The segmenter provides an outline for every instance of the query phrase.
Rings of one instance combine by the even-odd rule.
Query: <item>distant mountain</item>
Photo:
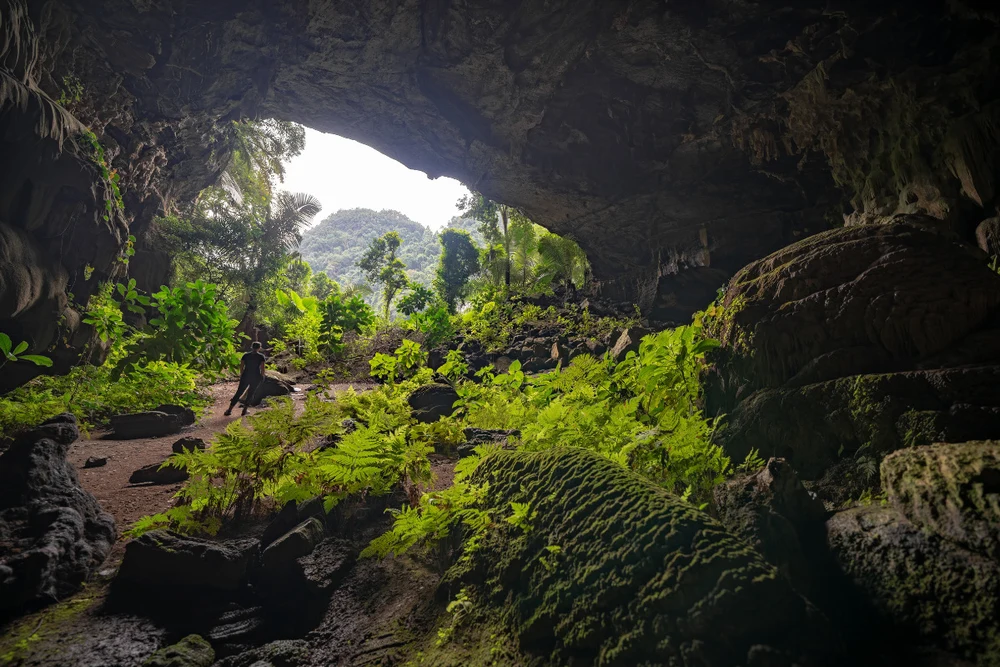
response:
[[[315,272],[323,272],[343,285],[364,281],[363,276],[357,264],[371,240],[393,230],[398,232],[402,240],[400,257],[406,265],[410,280],[431,287],[440,254],[440,246],[437,233],[394,210],[349,209],[337,211],[304,233],[299,252]],[[478,244],[482,245],[482,238],[478,231],[478,223],[472,219],[455,217],[447,225],[469,231]]]

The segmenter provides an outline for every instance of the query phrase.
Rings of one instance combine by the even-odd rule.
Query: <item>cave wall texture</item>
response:
[[[634,300],[663,319],[681,318],[706,303],[739,268],[809,234],[842,224],[879,224],[900,213],[929,215],[973,242],[976,224],[996,214],[1000,126],[1000,13],[989,0],[780,2],[733,0],[351,0],[106,0],[0,0],[0,328],[54,354],[58,371],[72,363],[87,336],[76,312],[100,281],[124,271],[117,257],[130,232],[139,240],[128,272],[149,287],[158,285],[170,267],[149,236],[155,215],[182,207],[222,172],[229,154],[223,137],[229,120],[273,116],[362,141],[429,176],[453,176],[492,198],[520,207],[534,220],[584,246],[605,295]],[[123,207],[105,208],[115,197],[107,175],[95,166],[85,143],[73,139],[84,125],[94,131],[119,182]],[[9,373],[0,382],[0,392],[25,380]]]

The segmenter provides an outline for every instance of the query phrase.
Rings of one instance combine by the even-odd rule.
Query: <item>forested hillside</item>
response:
[[[440,252],[437,233],[410,219],[400,212],[391,210],[351,209],[337,211],[304,233],[299,252],[315,272],[323,272],[344,286],[364,280],[357,264],[371,240],[391,231],[397,231],[402,239],[400,257],[406,265],[409,280],[431,287]],[[475,220],[455,217],[447,226],[469,230],[478,244],[482,244],[482,238],[478,231],[478,224]]]

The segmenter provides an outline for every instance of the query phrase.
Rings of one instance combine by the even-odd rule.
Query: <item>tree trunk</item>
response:
[[[511,283],[511,270],[510,247],[510,239],[508,231],[508,206],[501,206],[501,215],[503,228],[505,255],[504,259],[505,273],[505,287],[509,290]]]

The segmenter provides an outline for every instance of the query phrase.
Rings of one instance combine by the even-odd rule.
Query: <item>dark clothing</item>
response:
[[[241,378],[249,378],[251,377],[259,379],[263,376],[261,370],[265,360],[264,355],[259,352],[252,351],[242,355],[243,369]]]

